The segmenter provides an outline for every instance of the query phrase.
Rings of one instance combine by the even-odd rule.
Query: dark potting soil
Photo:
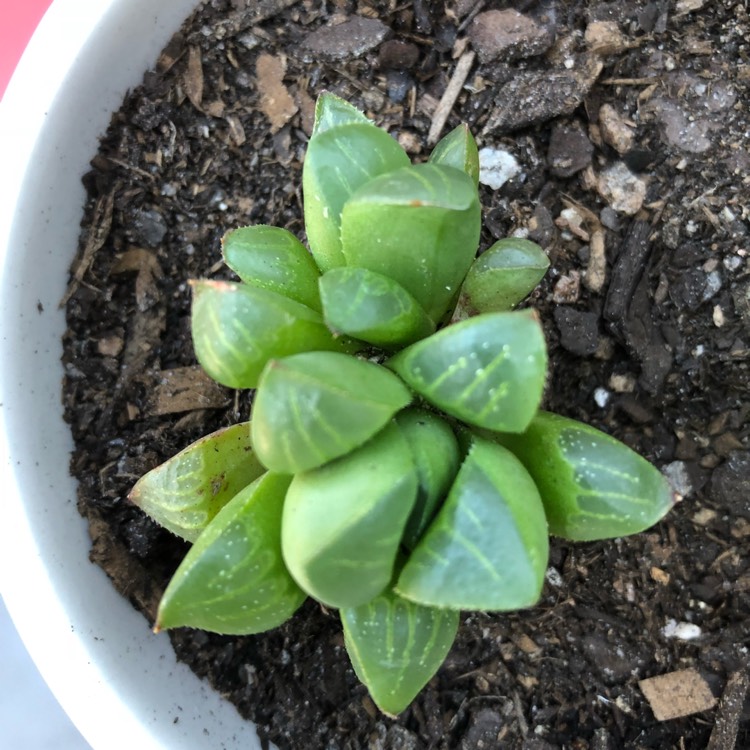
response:
[[[92,528],[92,558],[151,622],[160,594],[187,548],[129,505],[127,495],[137,478],[202,435],[249,416],[251,396],[217,387],[196,366],[189,335],[190,278],[230,276],[220,261],[220,237],[230,228],[255,222],[282,226],[302,236],[300,173],[316,95],[327,88],[362,108],[419,159],[429,154],[428,136],[433,120],[447,115],[444,131],[466,121],[483,147],[506,151],[518,161],[518,172],[500,188],[481,187],[485,222],[481,248],[513,232],[524,231],[548,251],[552,270],[529,301],[543,318],[552,363],[545,407],[588,422],[622,439],[667,472],[684,498],[660,525],[636,537],[589,544],[553,543],[547,583],[538,607],[510,615],[467,613],[445,665],[397,721],[380,715],[350,668],[336,614],[309,601],[288,624],[256,637],[225,637],[184,629],[171,634],[176,652],[282,749],[479,749],[748,748],[750,743],[747,691],[750,630],[750,489],[748,344],[750,340],[749,23],[746,3],[730,0],[516,3],[526,18],[519,32],[501,2],[354,1],[214,0],[197,10],[115,115],[84,180],[89,196],[67,302],[64,401],[76,445],[71,467],[80,484],[79,506]],[[655,694],[641,679],[664,676]],[[456,101],[440,101],[453,87]]]

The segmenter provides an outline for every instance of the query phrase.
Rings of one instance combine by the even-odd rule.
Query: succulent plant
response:
[[[255,388],[252,419],[207,436],[140,479],[130,497],[162,526],[194,544],[163,593],[156,628],[187,626],[234,634],[260,633],[286,621],[308,596],[339,612],[353,668],[383,712],[394,715],[404,710],[441,665],[456,635],[460,610],[506,611],[532,606],[540,596],[547,564],[550,533],[572,540],[600,539],[638,532],[657,522],[673,504],[673,493],[658,470],[623,444],[585,424],[541,411],[548,355],[540,322],[532,310],[513,310],[543,276],[549,262],[537,244],[514,238],[500,241],[477,257],[480,229],[477,147],[467,128],[459,126],[437,145],[428,163],[412,165],[397,142],[345,101],[327,93],[320,97],[303,171],[305,221],[309,250],[285,229],[257,225],[233,230],[223,240],[224,259],[241,281],[193,281],[192,332],[196,356],[210,376],[229,388]],[[451,323],[458,303],[470,317]]]

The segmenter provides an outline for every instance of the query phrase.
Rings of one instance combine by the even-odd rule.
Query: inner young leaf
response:
[[[412,601],[431,606],[472,610],[511,610],[529,606],[536,602],[540,594],[548,557],[548,532],[542,502],[535,484],[518,459],[495,443],[474,436],[470,450],[441,509],[408,559],[395,586],[396,592]]]
[[[314,598],[331,607],[354,607],[365,603],[383,591],[390,581],[404,528],[416,498],[417,488],[416,471],[404,438],[396,425],[391,423],[366,444],[349,454],[317,469],[295,475],[289,490],[284,508],[282,539],[283,554],[288,568],[301,587]]]
[[[393,373],[379,365],[347,355],[331,352],[308,352],[269,362],[260,379],[253,406],[252,436],[256,452],[263,464],[273,471],[294,474],[315,468],[349,452],[364,443],[386,425],[393,415],[412,400],[411,392]]]

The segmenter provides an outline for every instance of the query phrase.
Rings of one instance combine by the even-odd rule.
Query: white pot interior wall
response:
[[[72,441],[62,418],[61,396],[63,312],[59,307],[78,239],[84,193],[80,180],[97,148],[97,141],[127,89],[137,85],[172,34],[196,5],[196,0],[55,0],[30,44],[0,106],[0,162],[3,166],[0,236],[3,272],[0,299],[0,385],[2,522],[0,545],[3,596],[29,651],[61,704],[95,750],[170,748],[188,750],[259,747],[253,727],[175,659],[165,635],[152,636],[148,623],[115,592],[104,574],[88,561],[89,541],[86,526],[75,509],[76,487],[67,470]]]

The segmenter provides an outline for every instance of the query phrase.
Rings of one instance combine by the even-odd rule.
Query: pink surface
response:
[[[0,0],[0,98],[4,93],[9,80],[33,32],[52,0]]]

